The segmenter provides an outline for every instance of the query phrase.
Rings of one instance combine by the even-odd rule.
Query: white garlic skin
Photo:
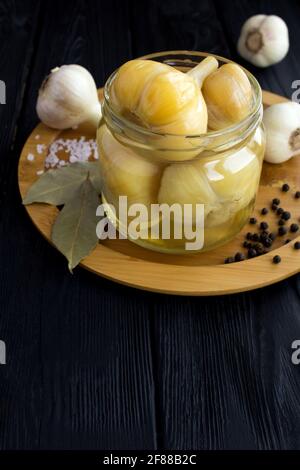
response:
[[[271,163],[282,163],[288,160],[295,155],[300,153],[300,104],[293,102],[286,102],[284,103],[275,104],[267,108],[264,112],[263,120],[266,131],[266,147],[264,160]]]
[[[249,18],[242,27],[237,47],[239,54],[246,60],[259,67],[267,67],[281,61],[286,55],[289,49],[289,37],[287,25],[281,18],[275,15],[256,15]]]
[[[101,106],[98,99],[96,84],[91,74],[83,66],[73,64],[71,65],[65,65],[53,69],[40,88],[36,109],[40,120],[49,127],[57,129],[67,129],[78,125],[85,121],[89,122],[96,128],[101,117]]]

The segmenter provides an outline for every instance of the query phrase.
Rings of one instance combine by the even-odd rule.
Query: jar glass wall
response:
[[[103,201],[108,204],[107,215],[115,227],[134,242],[147,248],[170,253],[186,253],[186,244],[189,240],[182,229],[182,238],[176,235],[177,223],[171,211],[170,237],[162,237],[162,222],[160,212],[150,210],[155,205],[180,205],[184,211],[184,204],[193,206],[188,221],[192,230],[197,230],[196,205],[202,203],[204,212],[204,244],[201,250],[209,250],[225,243],[234,237],[246,223],[253,208],[259,183],[265,144],[264,132],[261,121],[262,113],[261,91],[256,79],[246,70],[253,92],[253,106],[248,116],[239,123],[221,130],[199,135],[185,136],[181,135],[163,134],[146,129],[126,116],[120,115],[113,106],[111,98],[111,88],[117,72],[114,72],[105,85],[103,115],[97,134],[103,185]],[[166,63],[184,72],[195,66],[208,55],[203,53],[174,51],[146,56],[144,58]],[[133,239],[127,231],[128,226],[120,215],[120,196],[127,196],[127,208],[135,204],[142,204],[149,210],[140,225],[143,237]],[[230,61],[215,55],[221,65]],[[127,222],[131,220],[132,215],[128,214]]]

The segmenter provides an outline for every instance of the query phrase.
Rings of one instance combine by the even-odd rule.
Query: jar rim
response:
[[[253,124],[253,120],[258,120],[261,115],[262,95],[261,87],[255,77],[245,68],[239,64],[238,64],[246,74],[251,84],[254,95],[254,102],[251,110],[245,118],[232,125],[216,131],[209,131],[199,134],[177,134],[155,131],[144,127],[132,121],[121,115],[113,106],[110,99],[110,88],[119,69],[118,68],[110,75],[105,84],[104,89],[104,104],[108,106],[109,111],[112,115],[112,117],[134,131],[149,136],[171,137],[195,139],[203,139],[208,138],[212,139],[220,137],[226,137],[238,132],[239,130],[247,128]],[[164,56],[172,58],[172,56],[176,57],[178,61],[181,56],[188,56],[203,57],[212,56],[224,63],[236,63],[236,62],[218,55],[203,52],[184,50],[174,50],[172,51],[166,51],[148,54],[140,57],[137,59],[154,60]],[[188,64],[188,59],[185,59],[186,64]],[[168,63],[167,61],[163,61],[163,63]]]

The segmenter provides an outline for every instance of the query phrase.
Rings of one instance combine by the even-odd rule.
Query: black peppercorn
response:
[[[281,257],[279,255],[275,255],[273,258],[273,263],[276,264],[280,263],[281,261]]]
[[[269,232],[269,237],[273,242],[275,240],[276,236],[275,234],[271,232],[270,234]]]
[[[294,233],[298,231],[299,230],[299,226],[297,224],[293,223],[292,225],[291,223],[290,230],[290,231]]]
[[[290,239],[286,239],[284,243],[285,244],[287,244],[291,242],[291,240]]]
[[[255,217],[251,217],[249,221],[251,225],[252,224],[256,224],[257,223],[257,219]]]
[[[257,256],[257,253],[255,249],[254,248],[250,248],[248,251],[248,258],[253,258]]]
[[[300,198],[300,191],[296,191],[295,196],[296,199]]]
[[[283,192],[288,192],[290,188],[288,184],[286,183],[284,184],[283,184],[281,189],[282,189]]]
[[[287,221],[288,220],[292,217],[291,216],[290,212],[286,211],[284,211],[281,216],[282,219]]]
[[[277,205],[273,203],[271,206],[271,209],[274,211],[276,211],[278,206]]]
[[[256,250],[257,255],[259,255],[263,254],[264,249],[262,245],[261,244],[257,244],[254,246],[255,252]]]
[[[272,203],[278,206],[280,203],[280,199],[276,198],[275,197],[272,201]]]
[[[246,234],[246,239],[249,240],[251,240],[252,234],[253,233],[249,232]]]
[[[285,235],[287,232],[287,228],[283,226],[282,226],[280,227],[279,227],[278,231],[278,235],[281,236]]]
[[[251,240],[256,242],[259,241],[259,237],[260,238],[258,234],[256,233],[254,233],[251,238]]]
[[[252,246],[254,249],[262,248],[262,244],[259,242],[254,243]]]
[[[284,209],[280,207],[280,208],[277,209],[276,214],[281,215],[284,211]]]
[[[294,248],[298,250],[299,248],[300,250],[300,242],[298,241],[294,243]]]
[[[225,264],[229,264],[234,262],[234,258],[233,257],[229,257],[225,259]]]
[[[267,248],[271,247],[273,242],[270,238],[266,238],[263,242],[263,245]]]
[[[262,208],[261,213],[263,215],[269,214],[267,213],[269,212],[267,208],[263,207],[265,208]]]
[[[281,219],[278,221],[278,225],[282,226],[285,225],[285,220]]]
[[[268,228],[268,223],[263,221],[263,222],[260,223],[260,229],[263,230],[267,230]]]
[[[239,252],[238,251],[235,255],[235,258],[234,258],[236,262],[243,261],[245,258],[244,254],[243,254]]]
[[[262,232],[260,236],[260,241],[262,242],[266,239],[267,239],[269,235],[268,234],[267,232]]]

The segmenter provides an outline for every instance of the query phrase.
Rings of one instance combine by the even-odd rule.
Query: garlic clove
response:
[[[204,81],[202,91],[208,110],[208,127],[214,130],[218,130],[226,127],[238,122],[247,116],[251,110],[253,98],[251,85],[245,72],[237,64],[229,63],[222,66],[214,72],[209,75]]]
[[[265,161],[272,163],[282,163],[288,160],[292,157],[300,153],[300,104],[293,102],[286,102],[284,103],[275,104],[269,107],[264,111],[263,120],[266,131],[266,140]]]
[[[281,18],[275,15],[256,15],[249,18],[242,27],[237,47],[239,54],[245,59],[257,66],[262,67],[266,67],[279,62],[285,57],[289,49],[289,37],[287,25]]]
[[[96,85],[92,76],[84,67],[74,64],[72,65],[64,65],[53,69],[43,82],[39,91],[36,109],[40,120],[49,127],[57,129],[65,129],[73,127],[85,122],[96,128],[101,118],[101,106],[99,102]]]

